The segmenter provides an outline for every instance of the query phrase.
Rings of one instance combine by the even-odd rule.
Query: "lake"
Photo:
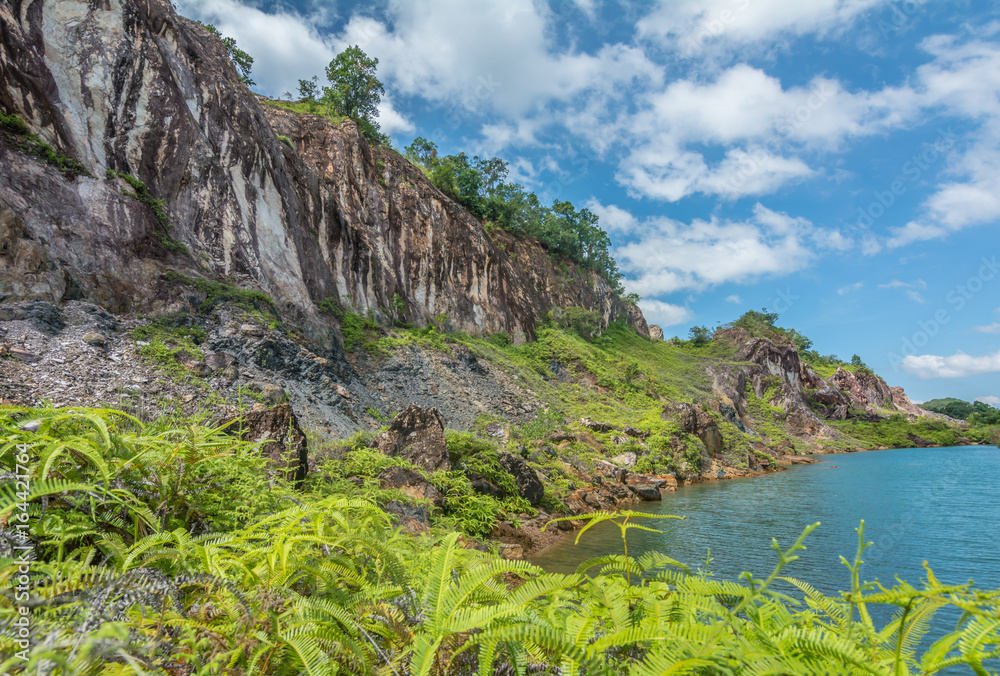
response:
[[[703,566],[709,549],[712,553],[709,568],[717,577],[735,580],[741,571],[750,570],[758,578],[766,577],[776,561],[771,538],[787,549],[806,525],[818,521],[822,524],[806,541],[807,550],[783,573],[804,580],[828,595],[850,587],[849,572],[839,561],[840,555],[852,561],[857,543],[856,527],[864,518],[866,539],[876,543],[867,550],[861,579],[878,580],[890,587],[897,576],[916,585],[926,576],[921,563],[926,559],[941,582],[961,584],[971,579],[981,588],[1000,588],[1000,451],[996,447],[974,446],[949,448],[903,449],[822,456],[820,464],[796,466],[781,472],[756,477],[683,486],[660,502],[639,504],[636,511],[687,516],[686,520],[649,521],[645,524],[663,530],[662,534],[633,531],[628,538],[631,555],[655,549],[696,569]],[[570,537],[531,559],[549,572],[573,572],[579,562],[598,555],[622,552],[619,530],[611,525],[590,530],[576,547]]]

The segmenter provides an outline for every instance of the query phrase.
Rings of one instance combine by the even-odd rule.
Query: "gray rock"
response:
[[[240,326],[240,331],[243,335],[251,337],[260,337],[264,335],[264,330],[260,325],[246,323]]]
[[[33,420],[22,424],[19,427],[19,429],[26,432],[33,433],[37,432],[40,428],[43,422],[39,420]]]
[[[105,336],[103,334],[95,332],[87,333],[82,336],[82,341],[87,344],[96,347],[104,347],[107,341]]]
[[[234,361],[234,358],[230,355],[224,352],[212,352],[205,356],[205,363],[211,371],[215,371],[227,369]]]
[[[610,460],[615,464],[621,467],[630,468],[635,466],[637,461],[637,455],[633,452],[628,452],[617,455]]]
[[[663,330],[660,326],[656,325],[649,325],[649,330],[650,338],[654,340],[664,340],[664,335]]]
[[[645,501],[658,501],[662,500],[662,495],[658,486],[654,484],[631,484],[628,487],[636,496]]]

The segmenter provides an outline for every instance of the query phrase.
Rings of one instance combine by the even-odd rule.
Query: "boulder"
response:
[[[596,422],[587,417],[582,417],[579,422],[582,426],[592,431],[599,432],[608,432],[614,430],[615,428],[611,423],[603,422]]]
[[[659,487],[654,484],[648,483],[643,484],[628,484],[628,488],[639,498],[644,501],[660,501],[662,497]]]
[[[388,430],[380,435],[377,440],[377,448],[386,455],[405,458],[426,471],[451,470],[451,463],[444,433],[444,420],[436,408],[423,408],[412,404],[394,418]]]
[[[430,526],[429,519],[429,514],[426,508],[421,506],[408,504],[395,500],[390,500],[383,507],[384,511],[396,516],[399,524],[404,530],[413,533],[425,532],[429,530]]]
[[[622,431],[626,436],[634,438],[644,439],[650,436],[650,433],[631,426],[627,425],[623,427]]]
[[[406,496],[416,500],[430,500],[436,507],[441,508],[445,507],[444,497],[439,490],[414,470],[398,467],[391,467],[382,471],[378,476],[381,488],[398,490]]]
[[[544,495],[544,486],[535,471],[521,458],[511,454],[501,453],[499,457],[500,462],[504,469],[512,476],[521,496],[529,501],[533,505],[538,505]]]
[[[651,340],[664,340],[664,335],[662,327],[655,325],[649,325],[649,331]]]
[[[227,353],[219,351],[209,353],[205,358],[205,365],[212,371],[225,370],[235,361],[233,357]]]
[[[635,467],[637,460],[637,454],[633,452],[627,452],[618,455],[612,458],[610,461],[620,467],[629,468]]]
[[[92,332],[82,335],[82,341],[87,344],[96,347],[104,347],[106,344],[106,338],[103,334],[96,332]]]
[[[224,431],[229,434],[250,442],[261,442],[261,453],[270,459],[272,466],[285,470],[298,485],[304,480],[308,469],[308,459],[307,440],[290,405],[283,404],[270,408],[260,407],[248,412],[222,419],[218,425],[228,424]]]

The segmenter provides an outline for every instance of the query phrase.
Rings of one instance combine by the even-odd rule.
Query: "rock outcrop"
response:
[[[538,505],[544,496],[544,486],[534,470],[520,457],[507,453],[500,453],[499,460],[501,465],[507,473],[512,476],[519,492],[520,496],[526,499],[533,505]]]
[[[476,335],[507,331],[517,342],[531,336],[537,323],[552,307],[583,306],[598,313],[603,323],[624,317],[644,335],[649,334],[639,309],[616,298],[605,279],[573,267],[568,277],[556,272],[542,246],[501,233],[487,234],[481,223],[433,187],[416,168],[393,151],[370,147],[350,120],[335,127],[319,116],[299,115],[269,107],[240,82],[221,42],[201,26],[176,14],[167,0],[72,3],[55,0],[13,0],[0,5],[0,110],[19,115],[42,140],[80,163],[85,173],[62,171],[20,151],[7,134],[0,134],[0,292],[0,300],[90,300],[112,310],[162,311],[189,291],[182,284],[164,282],[160,274],[171,268],[193,278],[226,276],[267,294],[314,339],[328,340],[335,322],[317,309],[327,299],[383,318],[395,295],[403,300],[405,321],[419,326],[447,314],[449,327]],[[142,198],[123,174],[143,182],[150,198]],[[160,200],[165,218],[158,217],[149,199]],[[291,138],[294,150],[276,137]]]
[[[427,471],[447,470],[452,468],[444,433],[445,421],[435,408],[424,409],[412,404],[394,418],[388,430],[379,435],[377,442],[378,449],[386,455],[402,457]]]
[[[719,455],[723,449],[723,437],[715,420],[710,414],[694,405],[687,403],[675,403],[666,405],[661,415],[661,419],[673,421],[678,424],[681,432],[695,436],[701,440],[710,455]]]
[[[224,431],[228,434],[238,437],[246,441],[261,443],[261,453],[270,460],[272,466],[287,471],[296,482],[300,483],[305,479],[308,467],[308,450],[306,437],[299,425],[297,418],[290,405],[285,404],[269,408],[258,405],[251,411],[219,420],[219,425],[227,425]]]

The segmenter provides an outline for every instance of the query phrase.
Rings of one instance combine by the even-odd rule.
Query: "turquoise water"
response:
[[[866,553],[861,577],[893,585],[896,576],[916,584],[926,576],[921,562],[926,559],[940,580],[947,583],[963,583],[971,579],[981,588],[1000,588],[1000,451],[995,447],[967,447],[894,450],[826,456],[820,464],[799,466],[775,474],[681,487],[661,502],[638,505],[635,511],[688,516],[684,521],[662,521],[648,524],[663,530],[662,534],[633,531],[629,537],[630,555],[655,549],[698,569],[711,549],[710,569],[717,577],[733,579],[746,569],[765,578],[776,561],[770,538],[787,548],[806,525],[818,521],[822,524],[805,542],[808,548],[786,572],[830,594],[849,587],[849,574],[838,557],[853,559],[857,543],[856,527],[864,518],[866,539],[876,542]],[[590,530],[576,547],[570,537],[531,560],[551,572],[572,572],[581,560],[621,550],[620,532],[613,526]]]

